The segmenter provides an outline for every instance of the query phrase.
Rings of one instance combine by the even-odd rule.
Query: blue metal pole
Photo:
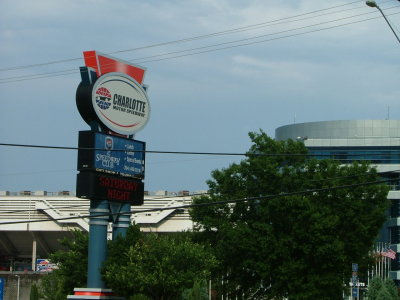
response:
[[[105,286],[101,276],[101,268],[102,264],[106,258],[107,250],[107,231],[109,215],[110,212],[108,202],[107,200],[91,200],[90,207],[89,236],[88,265],[87,288],[104,288]],[[103,216],[97,216],[99,215],[105,215]]]
[[[112,228],[113,226],[113,239],[114,239],[119,235],[120,235],[125,238],[127,230],[130,224],[130,215],[131,207],[129,203],[123,203],[121,206],[120,213],[124,213],[126,212],[128,214],[122,214],[118,216],[117,220],[113,223]]]

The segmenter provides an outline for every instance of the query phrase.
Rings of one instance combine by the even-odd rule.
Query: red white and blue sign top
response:
[[[147,94],[142,85],[145,73],[145,69],[139,67],[92,51],[84,52],[86,66],[93,68],[99,77],[95,82],[92,91],[92,105],[97,116],[101,123],[113,132],[124,135],[132,135],[143,128],[148,122],[150,115],[150,104]]]

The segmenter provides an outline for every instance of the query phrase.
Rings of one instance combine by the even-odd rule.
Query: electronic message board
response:
[[[143,179],[145,171],[145,143],[140,141],[120,137],[92,131],[80,131],[79,135],[78,168],[79,171],[92,170],[99,172],[119,175],[126,177],[133,177]]]
[[[106,199],[110,201],[129,203],[132,205],[142,205],[144,200],[144,184],[140,179],[130,178],[124,178],[119,176],[89,171],[82,171],[77,176],[77,186],[76,193],[77,197],[98,200]]]

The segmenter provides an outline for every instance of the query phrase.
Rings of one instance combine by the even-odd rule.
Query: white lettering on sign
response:
[[[101,162],[101,163],[103,167],[114,168],[114,166],[119,166],[120,162],[120,158],[111,156],[110,154],[105,155],[103,154],[96,154],[96,162],[102,161]]]

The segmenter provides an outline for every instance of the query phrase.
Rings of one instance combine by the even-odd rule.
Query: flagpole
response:
[[[379,276],[381,279],[381,262],[382,258],[381,254],[382,246],[380,241],[379,246],[379,258],[378,262]]]

